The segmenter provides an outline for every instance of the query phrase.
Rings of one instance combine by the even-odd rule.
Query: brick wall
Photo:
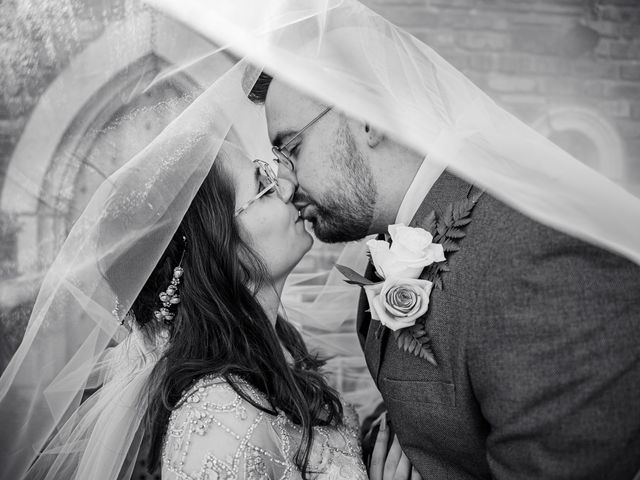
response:
[[[640,184],[640,0],[363,0],[368,6],[426,43],[471,79],[502,105],[528,123],[540,118],[553,105],[577,105],[595,110],[611,123],[622,138],[633,181]]]
[[[501,105],[530,125],[556,105],[573,105],[592,109],[610,123],[622,139],[632,190],[640,194],[640,59],[640,0],[361,0],[364,4],[426,43],[471,79]],[[317,245],[300,267],[305,271],[311,271],[318,266],[327,264],[335,258],[335,249]],[[580,158],[582,149],[576,148],[572,153]]]

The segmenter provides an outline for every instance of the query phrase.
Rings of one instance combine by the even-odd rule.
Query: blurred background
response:
[[[224,66],[222,57],[202,61],[145,91],[147,83],[184,56],[196,57],[213,49],[211,44],[196,33],[150,9],[137,0],[1,0],[0,13],[0,372],[4,369],[21,338],[44,270],[50,264],[71,226],[101,181],[156,136]],[[640,196],[640,0],[364,0],[365,4],[429,45],[508,110],[590,166]],[[318,244],[299,266],[300,273],[330,270],[341,247]],[[346,322],[341,328],[353,330],[353,323]]]

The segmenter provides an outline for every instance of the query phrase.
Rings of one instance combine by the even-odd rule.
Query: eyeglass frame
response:
[[[277,193],[278,191],[278,177],[269,163],[260,159],[254,159],[252,163],[257,163],[262,169],[270,183],[261,190],[252,198],[246,202],[234,212],[234,218],[238,216],[242,213],[247,210],[248,207],[268,193],[275,187]]]
[[[283,164],[293,172],[295,169],[294,163],[290,157],[291,154],[287,148],[292,142],[312,126],[316,123],[332,109],[332,106],[327,107],[315,117],[300,130],[283,145],[279,146],[272,146],[272,152],[276,158],[272,159],[280,165]],[[283,150],[287,152],[286,154]],[[284,159],[284,162],[281,160]]]

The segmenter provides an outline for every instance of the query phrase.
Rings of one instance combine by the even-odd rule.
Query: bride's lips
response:
[[[301,209],[295,208],[295,214],[294,223],[299,223],[304,222],[303,213],[303,209]]]

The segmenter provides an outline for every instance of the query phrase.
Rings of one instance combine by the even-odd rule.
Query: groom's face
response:
[[[292,171],[281,165],[279,175],[288,178],[298,187],[294,197],[294,203],[306,220],[312,223],[316,236],[324,242],[342,242],[360,239],[368,234],[373,219],[376,196],[375,181],[364,149],[359,146],[347,119],[337,111],[331,110],[286,146],[294,167]],[[275,146],[283,146],[313,119],[324,110],[324,106],[274,79],[269,88],[265,104],[270,141]]]

